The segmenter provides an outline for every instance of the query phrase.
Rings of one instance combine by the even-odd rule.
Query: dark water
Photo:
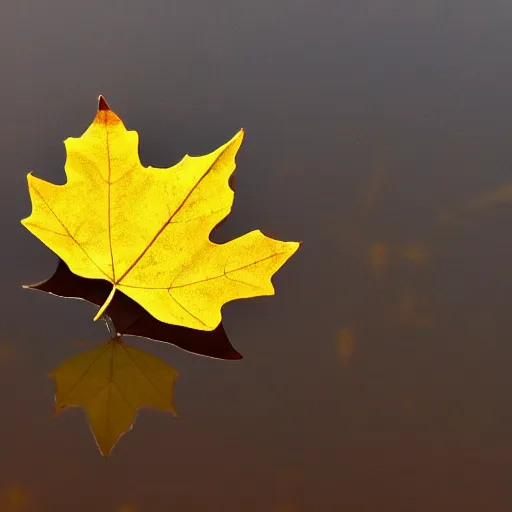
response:
[[[215,510],[225,512],[394,511],[510,511],[512,507],[512,351],[510,310],[512,294],[512,171],[511,42],[512,4],[507,0],[374,0],[288,1],[66,1],[4,0],[0,6],[0,173],[1,278],[0,423],[0,511],[146,512]],[[277,295],[229,304],[224,310],[224,326],[234,346],[245,355],[242,361],[220,361],[194,356],[167,345],[130,337],[130,343],[166,360],[179,371],[174,403],[180,417],[144,409],[139,415],[134,430],[121,439],[109,460],[101,458],[80,408],[52,418],[54,383],[47,375],[65,359],[109,339],[104,324],[91,322],[96,309],[90,304],[23,290],[20,284],[37,282],[53,273],[57,259],[18,222],[30,212],[26,172],[62,184],[65,138],[80,135],[93,119],[100,92],[130,128],[139,131],[141,161],[146,165],[169,167],[186,154],[206,154],[227,141],[242,126],[247,132],[237,160],[237,196],[231,217],[214,235],[222,242],[256,228],[283,240],[303,240],[303,247],[274,278]]]

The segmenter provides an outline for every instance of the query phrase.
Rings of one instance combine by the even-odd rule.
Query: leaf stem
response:
[[[97,313],[93,320],[96,321],[101,317],[109,305],[113,298],[114,294],[116,290],[116,286],[115,285],[106,300]]]
[[[102,317],[105,322],[106,325],[112,340],[113,340],[117,339],[119,335],[111,318],[107,315],[103,315]]]

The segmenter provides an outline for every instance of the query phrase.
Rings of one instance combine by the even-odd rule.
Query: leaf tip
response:
[[[105,110],[110,110],[110,108],[104,97],[101,95],[99,95],[98,100],[98,111]]]

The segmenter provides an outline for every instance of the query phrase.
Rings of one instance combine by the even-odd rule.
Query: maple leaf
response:
[[[97,116],[80,138],[68,138],[65,142],[67,156],[65,167],[67,181],[63,186],[49,183],[29,173],[28,182],[33,212],[21,223],[67,263],[72,272],[84,278],[104,279],[113,285],[110,293],[94,319],[101,317],[118,289],[137,302],[159,321],[202,330],[213,330],[221,322],[221,307],[231,300],[274,294],[271,277],[299,247],[299,242],[284,242],[273,239],[256,230],[223,244],[215,244],[208,238],[211,232],[231,211],[234,193],[228,182],[235,168],[235,156],[242,142],[243,130],[239,131],[231,140],[210,154],[197,157],[186,156],[175,166],[165,169],[142,166],[138,154],[138,133],[128,130],[100,95]]]
[[[176,414],[172,404],[174,382],[178,375],[177,371],[165,361],[151,354],[126,344],[120,336],[89,351],[77,355],[65,361],[49,375],[54,378],[56,383],[56,413],[69,406],[83,407],[87,415],[90,427],[99,449],[104,456],[108,457],[119,438],[133,426],[138,408],[146,406]]]
[[[159,321],[153,317],[137,303],[121,292],[117,292],[103,314],[112,320],[117,332],[122,335],[133,335],[173,344],[178,347],[190,352],[218,359],[241,359],[242,355],[232,346],[225,332],[222,322],[212,331],[197,330],[165,323]],[[30,289],[50,293],[61,297],[80,298],[97,305],[103,304],[110,293],[110,287],[108,282],[98,279],[86,279],[73,274],[63,260],[60,260],[55,273],[48,279],[37,284],[24,286]],[[0,363],[2,353],[0,345]]]

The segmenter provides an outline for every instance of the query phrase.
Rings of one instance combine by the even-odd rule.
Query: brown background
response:
[[[512,252],[510,191],[502,190],[502,199],[486,194],[512,183],[511,46],[512,5],[509,0],[385,0],[135,1],[3,0],[0,5],[0,225],[1,229],[0,444],[0,509],[9,511],[144,512],[213,510],[222,512],[409,511],[510,511],[512,507],[512,343],[511,338]],[[139,131],[142,163],[168,167],[186,154],[204,154],[223,144],[242,126],[247,133],[237,161],[237,195],[232,216],[215,234],[216,241],[226,240],[256,228],[283,240],[303,240],[303,247],[275,277],[277,296],[229,304],[224,310],[225,328],[244,361],[222,362],[190,355],[169,346],[132,338],[132,343],[166,359],[180,372],[174,397],[179,418],[145,409],[107,462],[99,455],[81,410],[68,411],[53,420],[53,383],[46,375],[65,359],[108,339],[105,326],[92,323],[93,305],[23,290],[21,284],[39,281],[54,272],[56,257],[18,223],[30,210],[25,173],[63,183],[64,138],[80,135],[92,120],[100,92],[130,128]]]

